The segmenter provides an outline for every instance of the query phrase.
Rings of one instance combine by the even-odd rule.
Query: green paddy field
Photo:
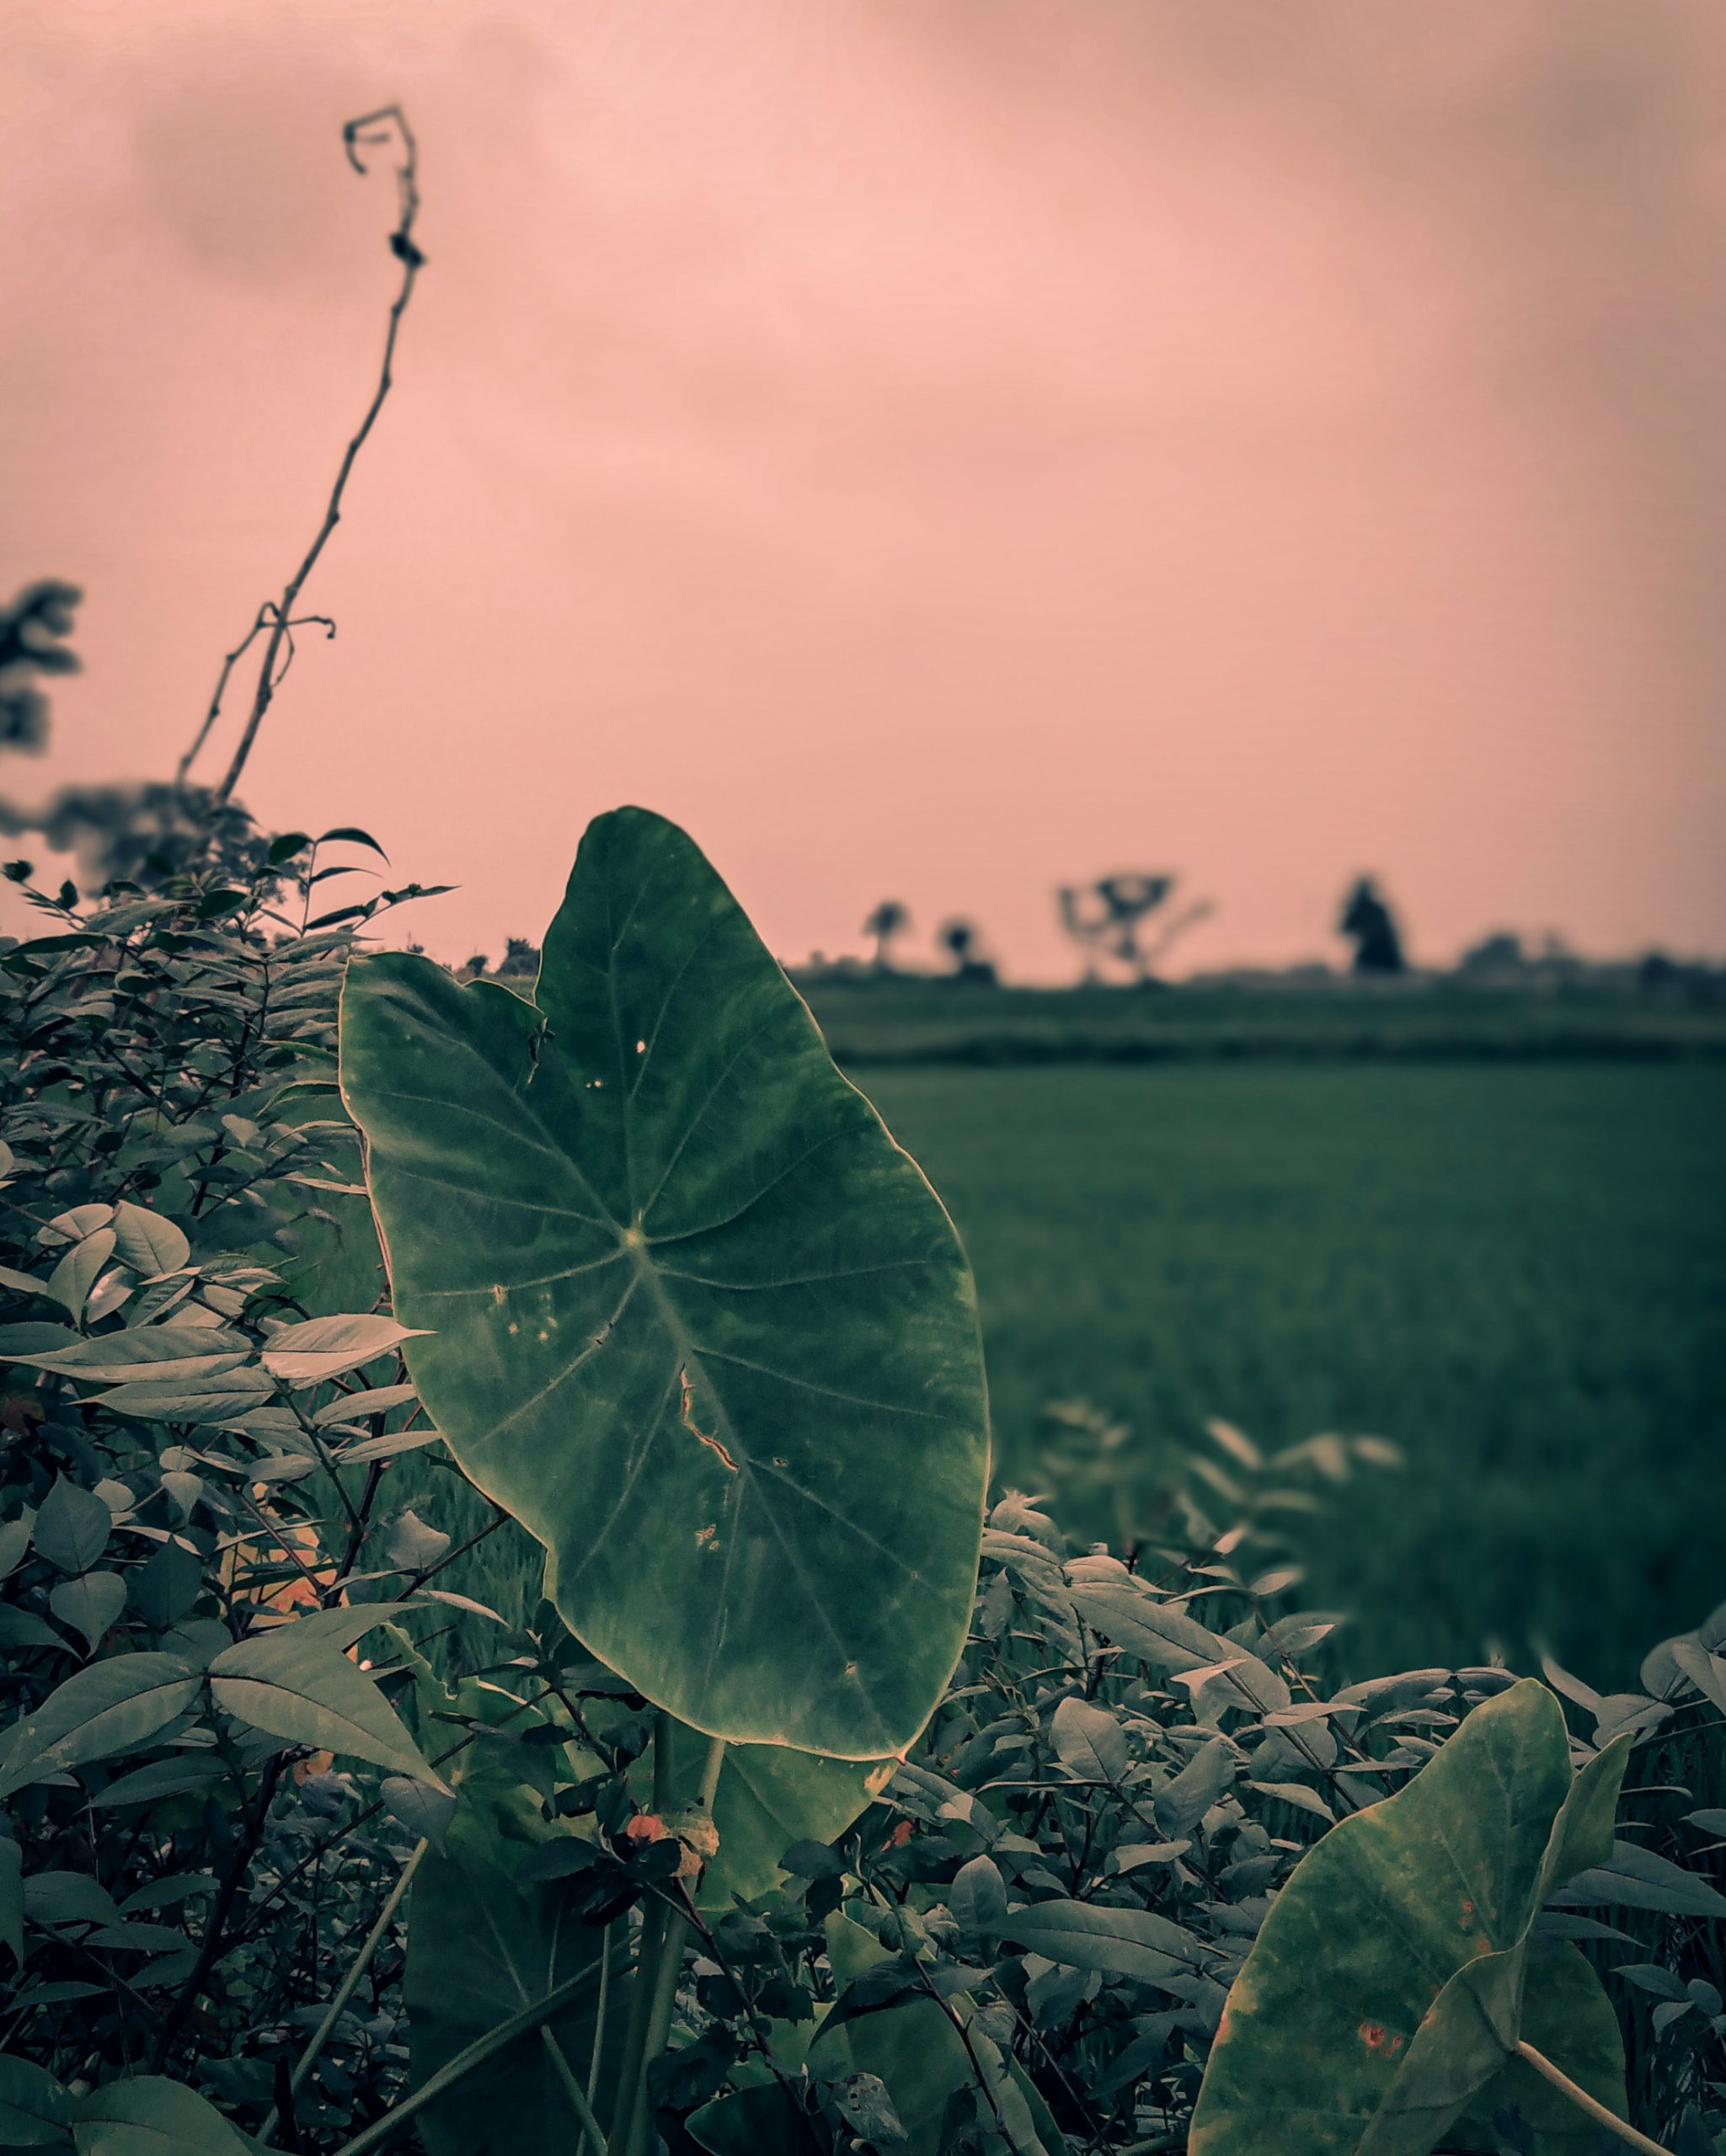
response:
[[[1311,1596],[1355,1613],[1354,1656],[1365,1667],[1475,1657],[1497,1641],[1519,1659],[1536,1640],[1603,1687],[1630,1680],[1643,1648],[1726,1600],[1726,1135],[1720,1069],[1548,1062],[1449,1065],[1183,1061],[1155,1066],[874,1070],[858,1074],[896,1134],[925,1164],[969,1244],[979,1283],[1002,1472],[1036,1486],[1038,1412],[1048,1399],[1082,1394],[1131,1422],[1147,1472],[1220,1415],[1272,1446],[1329,1428],[1384,1435],[1404,1449],[1407,1470],[1355,1484],[1311,1536]]]

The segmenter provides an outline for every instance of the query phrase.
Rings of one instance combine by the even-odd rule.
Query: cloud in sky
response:
[[[1606,0],[1493,0],[1407,13],[1344,0],[878,0],[790,9],[766,0],[311,0],[292,10],[59,0],[13,23],[0,190],[35,253],[0,348],[0,442],[10,494],[0,581],[52,571],[86,581],[85,675],[60,693],[56,777],[168,768],[206,701],[217,657],[304,545],[370,381],[389,281],[387,181],[357,182],[339,156],[342,120],[399,95],[422,138],[428,271],[406,328],[398,382],[311,600],[342,622],[284,691],[245,790],[272,823],[356,819],[385,836],[403,873],[462,883],[415,931],[452,955],[543,924],[587,815],[633,798],[687,822],[785,953],[848,947],[876,897],[906,898],[924,927],[964,910],[1026,972],[1062,969],[1051,887],[1109,867],[1173,866],[1220,905],[1193,962],[1320,948],[1345,878],[1378,869],[1433,955],[1499,922],[1560,926],[1595,946],[1720,940],[1724,650],[1711,579],[1721,551],[1726,27],[1711,0],[1628,12]]]

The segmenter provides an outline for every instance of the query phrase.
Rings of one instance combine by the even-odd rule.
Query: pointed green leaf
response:
[[[116,1238],[113,1228],[104,1226],[76,1244],[60,1259],[41,1291],[63,1305],[75,1321],[80,1315],[97,1277],[115,1251]]]
[[[343,992],[343,1093],[369,1141],[368,1174],[402,1322],[433,1330],[406,1349],[423,1402],[465,1469],[557,1554],[560,1609],[590,1650],[681,1720],[711,1733],[854,1758],[879,1757],[910,1742],[933,1707],[965,1636],[979,1543],[988,1437],[973,1289],[952,1225],[919,1171],[830,1060],[812,1018],[718,878],[685,834],[644,811],[619,810],[590,827],[544,948],[537,1006],[404,953],[356,961]]]
[[[228,1327],[170,1321],[163,1324],[142,1326],[63,1345],[56,1342],[47,1352],[19,1354],[18,1360],[88,1383],[114,1385],[145,1379],[158,1381],[193,1380],[235,1369],[252,1353],[248,1338]]]
[[[245,2156],[247,2143],[206,2099],[181,2084],[153,2076],[110,2083],[94,2090],[78,2102],[72,2127],[78,2156]]]
[[[1002,1935],[1018,1946],[1072,1967],[1125,1976],[1154,1987],[1170,1976],[1188,1976],[1207,1967],[1207,1957],[1199,1941],[1184,1929],[1149,1910],[1056,1899],[1013,1909],[1000,1927]]]
[[[357,1421],[372,1415],[382,1413],[416,1398],[415,1386],[409,1383],[346,1394],[318,1410],[312,1418],[315,1426],[319,1427]]]
[[[186,1265],[190,1254],[189,1239],[176,1224],[128,1201],[117,1203],[114,1219],[118,1256],[124,1263],[147,1278],[174,1273]]]
[[[93,1650],[123,1610],[126,1597],[125,1583],[116,1572],[93,1572],[58,1582],[50,1593],[50,1608],[56,1620],[79,1633]]]
[[[255,1410],[275,1396],[275,1384],[262,1369],[242,1366],[185,1380],[154,1379],[125,1382],[96,1396],[95,1404],[141,1420],[227,1424]]]
[[[1683,1914],[1718,1919],[1726,1919],[1726,1897],[1706,1879],[1638,1844],[1617,1841],[1599,1864],[1579,1870],[1552,1899],[1560,1907],[1615,1907],[1647,1909],[1669,1914]]]
[[[999,1868],[991,1858],[980,1854],[960,1866],[952,1883],[948,1898],[953,1914],[963,1929],[998,1939],[1009,1921],[1004,1884]]]
[[[1117,1784],[1126,1771],[1129,1756],[1125,1736],[1118,1720],[1106,1710],[1081,1699],[1071,1697],[1061,1700],[1051,1718],[1050,1732],[1061,1763],[1077,1778]]]
[[[323,1637],[315,1615],[243,1640],[218,1654],[209,1666],[212,1694],[218,1706],[252,1726],[284,1740],[371,1761],[393,1771],[440,1785],[373,1680],[343,1652],[339,1630]],[[323,1617],[377,1619],[368,1612],[329,1611]]]
[[[1238,1658],[1239,1650],[1137,1582],[1122,1577],[1122,1582],[1073,1585],[1071,1594],[1075,1609],[1096,1630],[1153,1668],[1179,1675]]]
[[[334,842],[345,842],[362,846],[374,851],[387,862],[388,857],[384,850],[373,837],[362,830],[355,827],[334,827],[320,835],[315,842],[319,846]]]
[[[65,1574],[83,1573],[101,1556],[113,1529],[113,1516],[103,1499],[61,1475],[55,1481],[35,1518],[34,1537],[37,1554]]]
[[[195,1551],[179,1540],[162,1543],[145,1563],[130,1574],[129,1592],[134,1604],[147,1624],[158,1630],[165,1630],[179,1622],[191,1609],[203,1588],[203,1565]]]
[[[139,1748],[192,1703],[200,1678],[180,1657],[159,1652],[120,1655],[80,1671],[56,1689],[34,1712],[13,1723],[0,1739],[0,1798],[67,1768]]]
[[[223,1780],[228,1770],[219,1762],[179,1753],[151,1763],[115,1779],[90,1800],[96,1809],[112,1808],[135,1803],[153,1803],[196,1789],[207,1788]]]
[[[298,1387],[335,1378],[389,1353],[410,1336],[409,1328],[382,1315],[343,1314],[316,1317],[281,1328],[266,1342],[262,1357],[265,1368],[281,1380]]]

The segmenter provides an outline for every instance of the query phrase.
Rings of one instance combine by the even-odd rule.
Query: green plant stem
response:
[[[1582,2089],[1530,2043],[1521,2039],[1515,2047],[1516,2055],[1599,2126],[1646,2156],[1670,2156],[1662,2146],[1638,2132]]]
[[[585,2090],[578,2081],[561,2047],[548,2026],[542,2023],[539,2033],[553,2066],[582,2125],[584,2145],[596,2153],[596,2156],[608,2156],[608,2144]]]
[[[644,1910],[623,2053],[611,2122],[618,2156],[627,2156],[639,2083],[644,2079],[644,2057],[649,2020],[666,1924],[666,1910],[656,1903]]]
[[[469,2045],[414,2091],[334,2152],[334,2156],[366,2156],[366,2152],[387,2145],[425,2105],[441,2096],[446,2089],[516,2039],[542,2026],[598,1979],[590,1967],[517,2012]]]
[[[703,1767],[703,1773],[698,1796],[699,1804],[711,1815],[723,1769],[726,1750],[726,1742],[724,1739],[715,1738],[711,1740]]]
[[[648,2076],[650,2067],[665,2048],[682,1960],[682,1953],[689,1929],[686,1919],[675,1913],[669,1913],[662,1934],[659,1958],[655,1967],[645,2026],[645,2036],[627,2134],[623,2145],[622,2156],[649,2156],[651,2146],[651,2105],[648,2090]]]
[[[325,2014],[291,2071],[288,2085],[289,2096],[297,2095],[387,1933],[429,1844],[423,1838],[411,1852],[377,1920],[333,1998]],[[279,2112],[272,2107],[257,2137],[259,2147],[269,2148],[279,2121]]]
[[[596,2102],[610,2000],[611,1967],[616,1921],[604,1927],[601,1943],[600,1984],[595,2026],[585,2093],[590,2105]]]
[[[620,2156],[627,2156],[641,2084],[644,2077],[644,2057],[648,2025],[666,1925],[666,1910],[658,1903],[644,1910],[630,2004],[615,2101],[612,2107],[612,2129]],[[671,1805],[673,1718],[662,1710],[655,1714],[653,1748],[652,1805],[655,1815],[662,1817]]]
[[[692,1930],[687,1918],[675,1910],[663,1913],[650,1970],[644,1956],[639,1968],[630,2035],[635,2036],[637,2013],[642,2013],[640,2050],[632,2063],[627,2057],[621,2085],[620,2113],[613,2123],[619,2156],[650,2156],[651,2112],[647,2086],[649,2068],[666,2047],[685,1945]],[[655,1803],[658,1813],[667,1808],[671,1796],[670,1717],[661,1714],[655,1725]],[[717,1738],[709,1742],[697,1801],[710,1815],[724,1764],[726,1743]]]

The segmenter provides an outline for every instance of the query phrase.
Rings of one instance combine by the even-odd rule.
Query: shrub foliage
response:
[[[506,1327],[477,1332],[462,1386],[440,1365],[434,1297],[498,1289],[502,1216],[545,1202],[515,1157],[523,1101],[601,1177],[633,1141],[554,1062],[580,1057],[593,1001],[434,981],[431,1001],[484,997],[494,1056],[520,1055],[491,1144],[430,1059],[421,1122],[463,1187],[422,1208],[412,1327],[392,1308],[372,1223],[363,1145],[338,1086],[338,997],[361,934],[410,889],[320,912],[327,886],[375,842],[352,830],[244,842],[83,906],[13,867],[43,931],[0,951],[4,1100],[0,1611],[9,1715],[0,1747],[0,2146],[338,2152],[420,2143],[426,2150],[1018,2152],[1590,2151],[1600,2137],[1701,2156],[1721,2134],[1726,1609],[1647,1657],[1638,1692],[1602,1698],[1568,1672],[1431,1668],[1346,1681],[1333,1616],[1301,1609],[1282,1525],[1364,1457],[1332,1437],[1270,1460],[1226,1425],[1151,1542],[1079,1550],[1034,1498],[1000,1492],[958,1567],[959,1658],[915,1742],[876,1758],[829,1757],[674,1720],[665,1697],[791,1702],[834,1643],[734,1614],[767,1608],[761,1529],[705,1593],[700,1689],[681,1691],[634,1646],[616,1669],[593,1648],[651,1636],[650,1612],[608,1629],[556,1567],[526,1623],[510,1622],[440,1583],[450,1562],[519,1507],[567,1564],[654,1444],[712,1482],[799,1462],[802,1505],[844,1514],[842,1536],[791,1538],[783,1562],[826,1563],[874,1656],[927,1661],[915,1446],[883,1460],[879,1412],[966,1292],[938,1208],[911,1207],[933,1260],[890,1305],[815,1275],[857,1267],[916,1193],[777,976],[761,976],[762,1027],[791,1027],[796,1054],[757,1056],[734,1100],[736,1010],[712,963],[758,964],[734,930],[697,946],[688,924],[736,910],[687,841],[660,844],[637,982],[685,997],[670,1079],[721,1110],[696,1140],[697,1195],[734,1192],[741,1147],[767,1172],[815,1094],[856,1138],[867,1173],[783,1191],[762,1246],[732,1240],[678,1263],[706,1277],[649,1337],[659,1409],[643,1416],[630,1359],[599,1353],[536,1439],[537,1477],[494,1473],[473,1403],[491,1374],[500,1422],[525,1395]],[[465,1545],[396,1497],[390,1469],[409,1454],[500,1498]],[[705,1556],[668,1549],[682,1485],[628,1524],[633,1572],[657,1593]],[[578,875],[564,930],[578,966],[618,941]],[[540,1224],[511,1246],[519,1282],[579,1263]],[[798,1406],[726,1379],[713,1338],[735,1361],[803,1376]],[[934,1424],[930,1488],[959,1486]],[[848,1372],[822,1400],[804,1351]],[[452,1399],[448,1447],[418,1396]]]

